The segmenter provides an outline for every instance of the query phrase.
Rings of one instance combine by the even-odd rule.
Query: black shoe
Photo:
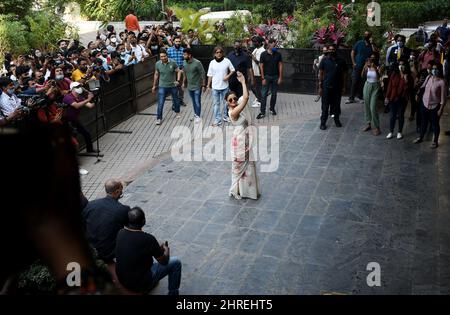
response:
[[[324,124],[321,124],[320,127],[321,130],[326,130],[327,128],[328,127]]]
[[[276,111],[273,109],[274,110],[270,110],[270,113],[275,116],[276,115],[277,115]]]
[[[338,128],[342,127],[342,124],[339,119],[335,119],[335,123],[336,127],[340,127]]]
[[[450,136],[450,131],[445,131],[445,135]]]
[[[259,119],[261,119],[265,117],[265,114],[261,113],[259,114],[258,114],[256,118]]]
[[[350,98],[344,103],[347,104],[355,103],[355,100]]]
[[[91,149],[93,150],[87,150],[87,153],[100,153],[100,151],[95,149]]]

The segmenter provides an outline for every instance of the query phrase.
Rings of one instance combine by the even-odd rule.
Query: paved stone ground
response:
[[[416,133],[407,121],[403,140],[385,140],[388,116],[381,113],[383,135],[377,137],[358,131],[362,126],[362,109],[360,104],[343,106],[343,129],[332,126],[326,131],[318,130],[318,118],[301,120],[299,116],[285,114],[286,122],[271,122],[280,125],[280,168],[274,173],[259,173],[262,195],[259,201],[245,200],[237,201],[228,197],[231,162],[174,162],[170,157],[144,172],[127,188],[122,202],[134,206],[141,206],[147,214],[146,231],[152,233],[161,241],[169,240],[173,255],[179,256],[183,263],[182,294],[318,294],[330,291],[352,294],[450,294],[450,138],[442,135],[441,146],[436,150],[429,149],[429,141],[417,146],[411,143]],[[368,262],[378,262],[381,267],[381,287],[368,287],[366,282]],[[154,290],[154,294],[164,294],[166,290],[166,279]],[[443,130],[449,130],[449,116],[442,118]],[[291,99],[300,102],[307,97],[296,96]],[[280,113],[285,105],[280,100]]]
[[[194,125],[189,119],[194,115],[190,99],[186,92],[185,101],[189,105],[181,108],[182,115],[181,119],[175,119],[174,114],[171,110],[171,100],[166,101],[164,119],[162,126],[155,126],[156,116],[137,115],[131,118],[117,126],[115,130],[132,130],[133,134],[125,134],[109,133],[99,139],[100,149],[104,155],[100,162],[96,164],[96,158],[90,157],[79,157],[81,167],[88,170],[89,174],[82,177],[82,185],[84,193],[89,200],[104,194],[103,183],[110,178],[119,178],[127,182],[131,181],[145,169],[151,165],[158,162],[160,155],[169,150],[173,142],[170,137],[172,129],[176,126],[181,125],[189,127],[192,132]],[[278,97],[278,116],[269,115],[256,123],[265,125],[290,121],[302,121],[317,114],[320,108],[319,103],[313,102],[314,96],[289,94],[281,93]],[[213,122],[212,113],[212,97],[210,92],[206,92],[202,97],[202,115],[204,119],[203,124],[207,126]],[[142,113],[156,113],[156,105],[153,105]],[[259,114],[259,109],[252,109],[255,115]]]

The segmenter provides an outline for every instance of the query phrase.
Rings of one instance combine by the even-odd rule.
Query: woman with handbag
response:
[[[421,143],[425,135],[429,120],[431,123],[431,127],[434,133],[434,138],[430,148],[437,148],[440,131],[440,126],[439,121],[447,100],[447,87],[443,75],[443,66],[439,63],[435,63],[431,69],[431,73],[421,87],[425,90],[422,97],[421,116],[422,116],[420,132],[420,137],[414,140],[414,143]]]
[[[409,75],[409,67],[408,63],[401,59],[399,62],[398,67],[394,67],[393,72],[389,79],[388,89],[385,102],[389,103],[390,113],[390,131],[386,138],[390,139],[394,137],[394,130],[396,121],[398,117],[399,124],[397,136],[397,140],[403,138],[402,132],[404,124],[404,116],[408,100],[409,92],[412,81]]]
[[[376,136],[380,135],[379,116],[377,110],[377,103],[379,94],[381,90],[380,83],[380,76],[377,56],[373,53],[368,59],[363,69],[362,74],[362,78],[366,78],[366,80],[363,91],[364,107],[366,126],[361,130],[365,132],[371,130],[373,127],[373,134]]]

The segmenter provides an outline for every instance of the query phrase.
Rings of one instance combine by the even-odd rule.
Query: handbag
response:
[[[418,92],[417,93],[417,100],[420,101],[418,100],[422,99],[423,95],[424,95],[426,86],[431,76],[432,75],[429,75],[426,80],[424,84],[420,87]]]

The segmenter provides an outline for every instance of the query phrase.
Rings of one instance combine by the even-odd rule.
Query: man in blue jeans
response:
[[[219,46],[214,48],[214,59],[210,62],[207,75],[208,77],[208,88],[212,88],[214,121],[213,126],[218,126],[222,124],[222,120],[225,122],[230,122],[228,115],[227,106],[225,99],[225,95],[229,89],[229,79],[235,73],[235,69],[230,60],[224,56],[224,51],[222,47]],[[221,113],[220,106],[223,102],[223,118]]]
[[[275,107],[276,103],[278,87],[282,82],[283,70],[282,56],[281,55],[276,47],[276,40],[272,38],[269,40],[267,50],[261,54],[259,66],[260,66],[260,70],[262,83],[262,91],[261,112],[258,114],[257,119],[261,119],[265,117],[266,106],[269,89],[271,90],[270,111],[272,115],[276,115]]]
[[[152,91],[154,94],[156,91],[156,89],[159,85],[158,94],[158,101],[157,116],[156,125],[161,125],[163,113],[163,109],[166,97],[169,92],[172,96],[172,101],[173,103],[172,110],[174,110],[176,114],[176,118],[180,118],[180,104],[178,94],[178,87],[180,83],[181,77],[181,71],[175,61],[169,59],[165,51],[161,50],[159,55],[160,59],[157,63],[156,61],[154,79]]]
[[[194,113],[193,119],[196,123],[200,122],[201,106],[201,99],[202,87],[204,91],[206,87],[205,75],[205,71],[200,61],[192,57],[192,51],[190,48],[186,48],[184,52],[183,81],[185,88],[186,85],[193,103]]]
[[[146,224],[145,215],[142,209],[138,207],[134,207],[128,213],[128,224],[118,233],[116,243],[116,272],[119,282],[126,288],[136,292],[147,293],[156,286],[161,279],[168,275],[168,295],[178,295],[180,286],[182,265],[180,261],[177,257],[170,257],[170,249],[167,242],[160,245],[153,235],[143,232],[142,227]],[[155,257],[156,262],[152,261]]]

